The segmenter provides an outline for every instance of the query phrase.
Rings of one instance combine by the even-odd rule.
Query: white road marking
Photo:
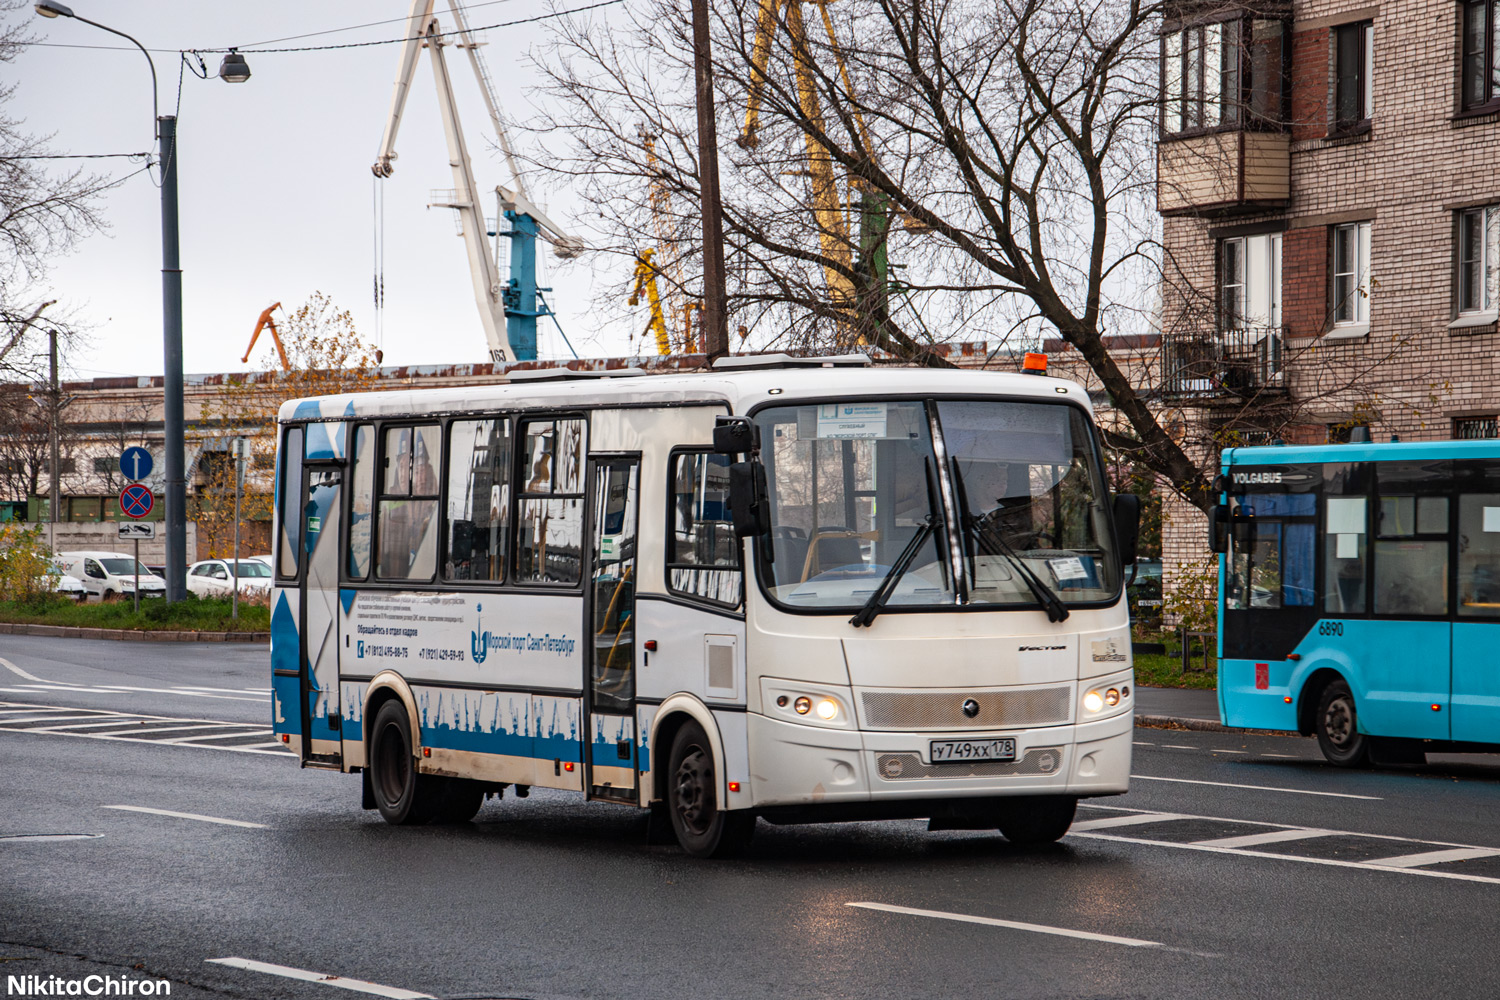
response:
[[[1130,947],[1161,948],[1166,947],[1160,942],[994,918],[932,910],[913,908],[873,902],[847,902],[845,906],[916,916],[993,926]]]
[[[6,718],[0,721],[0,726],[4,726],[43,721],[64,721],[91,720],[99,718],[98,714],[78,715],[66,715],[46,714],[38,715],[33,713],[19,718]]]
[[[1296,759],[1300,757],[1300,755],[1283,754],[1264,752],[1260,756],[1283,758],[1289,758]]]
[[[1185,745],[1169,745],[1163,744],[1162,747],[1172,749],[1197,749],[1197,747]]]
[[[1141,813],[1115,816],[1073,823],[1070,832],[1085,832],[1093,830],[1145,824],[1187,818],[1180,814],[1168,813]]]
[[[111,690],[122,692],[137,693],[168,694],[186,697],[193,697],[227,700],[270,702],[270,695],[260,696],[237,694],[217,694],[201,691],[195,691],[176,688],[153,688],[129,686],[117,686]]]
[[[0,710],[0,715],[28,714],[38,711],[47,711],[56,712],[67,711],[67,709],[48,706],[27,706],[25,707],[8,707]]]
[[[161,741],[172,743],[186,743],[225,739],[237,739],[255,736],[270,735],[273,731],[269,729],[247,728],[213,734],[200,734],[195,736],[177,737]]]
[[[0,665],[15,674],[27,680],[42,683],[48,683],[42,679],[35,676],[20,668],[7,659],[0,657]]]
[[[142,735],[169,732],[210,729],[222,729],[226,726],[222,723],[192,724],[181,724],[149,722],[140,724],[141,728],[119,730],[96,734],[102,736],[107,736],[133,734]]]
[[[104,834],[55,834],[51,835],[8,835],[0,836],[0,844],[15,842],[26,843],[53,842],[97,839],[102,838]]]
[[[1500,850],[1481,848],[1454,848],[1450,849],[1396,856],[1368,861],[1367,864],[1384,867],[1405,868],[1469,860],[1500,855]]]
[[[1203,841],[1194,843],[1151,839],[1106,832],[1085,831],[1076,833],[1077,838],[1150,846],[1200,851],[1238,856],[1401,874],[1415,875],[1500,885],[1500,877],[1475,875],[1452,870],[1413,866],[1438,864],[1470,858],[1500,855],[1500,847],[1481,847],[1443,842],[1425,841],[1391,835],[1312,828],[1292,828],[1287,825],[1225,817],[1157,812],[1122,807],[1090,804],[1082,808],[1150,818],[1141,822],[1180,819],[1203,820],[1263,827],[1290,835],[1285,839],[1300,839],[1302,835],[1355,837],[1367,840],[1383,840],[1398,844],[1411,844],[1432,849],[1419,854],[1395,855],[1382,861],[1355,861],[1299,856],[1227,846],[1223,842]],[[1085,824],[1076,824],[1074,830],[1080,829]],[[1071,829],[1067,836],[1076,836]]]
[[[1246,754],[1246,751],[1217,748],[1213,748],[1210,752],[1215,753],[1240,754]]]
[[[1198,846],[1210,846],[1230,848],[1244,848],[1337,835],[1334,830],[1284,829],[1264,833],[1196,841]]]
[[[264,743],[246,747],[217,745],[199,742],[182,742],[148,738],[151,731],[123,730],[133,735],[107,735],[94,732],[72,731],[81,728],[101,728],[139,722],[158,724],[177,723],[173,728],[182,728],[216,720],[184,719],[144,716],[137,713],[126,713],[103,710],[82,710],[77,708],[28,706],[15,703],[0,703],[0,711],[16,711],[28,716],[40,712],[67,712],[90,711],[91,715],[65,716],[54,714],[31,721],[65,721],[72,718],[96,720],[85,726],[8,727],[6,723],[23,721],[0,715],[0,732],[55,735],[98,740],[133,742],[161,746],[193,747],[218,751],[286,756],[290,755],[288,747],[271,744],[280,749],[264,749]],[[253,723],[217,722],[219,726],[238,728],[245,737],[268,732],[263,726]]]
[[[258,688],[230,689],[215,687],[174,685],[172,690],[181,691],[193,691],[216,692],[235,694],[256,694],[270,697],[271,689]]]
[[[63,734],[71,734],[71,730],[94,729],[117,726],[132,719],[128,718],[113,718],[106,721],[98,721],[87,723],[71,723],[67,725],[55,726],[48,726],[35,731],[53,732]],[[6,720],[0,720],[1,727]]]
[[[435,1000],[431,995],[370,982],[236,957],[207,959],[208,962],[245,970],[327,985],[398,1000]]]
[[[1130,780],[1147,780],[1231,788],[1246,789],[1339,798],[1375,801],[1383,801],[1384,797],[1344,793],[1340,793],[1270,786],[1266,786],[1152,776],[1132,774]]]
[[[1150,742],[1138,741],[1132,741],[1133,745],[1140,746],[1154,746],[1155,744]]]
[[[116,804],[102,806],[102,808],[163,816],[245,828],[266,829],[266,825],[247,821],[237,820],[204,815],[138,806]]]

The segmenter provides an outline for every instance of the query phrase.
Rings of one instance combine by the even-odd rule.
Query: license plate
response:
[[[998,738],[978,740],[934,740],[929,743],[930,759],[932,763],[963,761],[1014,761],[1016,757],[1016,738]]]

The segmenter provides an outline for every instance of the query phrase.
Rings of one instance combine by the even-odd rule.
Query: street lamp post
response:
[[[129,40],[146,56],[152,77],[153,110],[161,176],[162,268],[164,381],[164,447],[166,551],[166,599],[170,602],[186,599],[186,527],[185,452],[182,341],[182,294],[178,228],[176,130],[175,115],[159,115],[157,75],[150,54],[133,36],[75,14],[72,9],[54,0],[44,0],[35,4],[36,13],[49,18],[68,17]],[[222,62],[219,75],[228,82],[242,82],[251,76],[243,56],[233,51]]]

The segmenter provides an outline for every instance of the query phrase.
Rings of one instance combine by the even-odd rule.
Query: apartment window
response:
[[[1221,330],[1261,329],[1279,327],[1281,323],[1281,266],[1282,234],[1277,233],[1224,239],[1221,244]]]
[[[1196,26],[1167,33],[1164,37],[1163,77],[1164,110],[1163,131],[1169,134],[1236,123],[1239,119],[1242,53],[1241,48],[1242,21]]]
[[[1370,278],[1370,222],[1361,222],[1334,226],[1332,236],[1332,296],[1332,314],[1334,326],[1367,324],[1369,320]]]
[[[1368,121],[1372,110],[1373,24],[1368,21],[1337,27],[1332,34],[1335,75],[1333,120],[1335,131],[1351,130]]]
[[[1500,438],[1500,418],[1495,415],[1458,418],[1453,419],[1453,438],[1458,440],[1487,439]]]
[[[1492,102],[1500,102],[1500,43],[1500,0],[1466,0],[1462,5],[1461,77],[1461,107],[1466,110],[1480,108]]]
[[[1500,311],[1500,205],[1465,210],[1459,213],[1457,258],[1458,266],[1458,312],[1462,314]]]
[[[97,474],[110,474],[116,467],[116,460],[108,457],[94,457],[92,461],[93,472]]]

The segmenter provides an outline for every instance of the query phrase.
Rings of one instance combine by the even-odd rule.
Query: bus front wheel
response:
[[[386,821],[393,825],[417,825],[427,823],[438,817],[444,798],[440,779],[420,774],[417,770],[407,710],[402,702],[393,699],[383,704],[377,713],[371,730],[368,762],[371,786],[377,807]]]
[[[997,826],[1002,835],[1012,843],[1020,845],[1041,844],[1055,842],[1067,833],[1075,816],[1077,800],[1066,796],[1024,796],[1006,800],[997,818]]]
[[[1320,695],[1314,721],[1316,734],[1320,749],[1329,762],[1340,767],[1360,767],[1369,763],[1369,739],[1358,730],[1355,699],[1347,683],[1342,680],[1334,680],[1324,687]]]
[[[746,812],[720,809],[718,801],[718,784],[711,745],[703,728],[695,721],[688,721],[675,735],[669,760],[667,797],[668,811],[676,838],[684,851],[692,856],[706,858],[725,858],[738,854],[747,846],[753,834],[755,816]]]

